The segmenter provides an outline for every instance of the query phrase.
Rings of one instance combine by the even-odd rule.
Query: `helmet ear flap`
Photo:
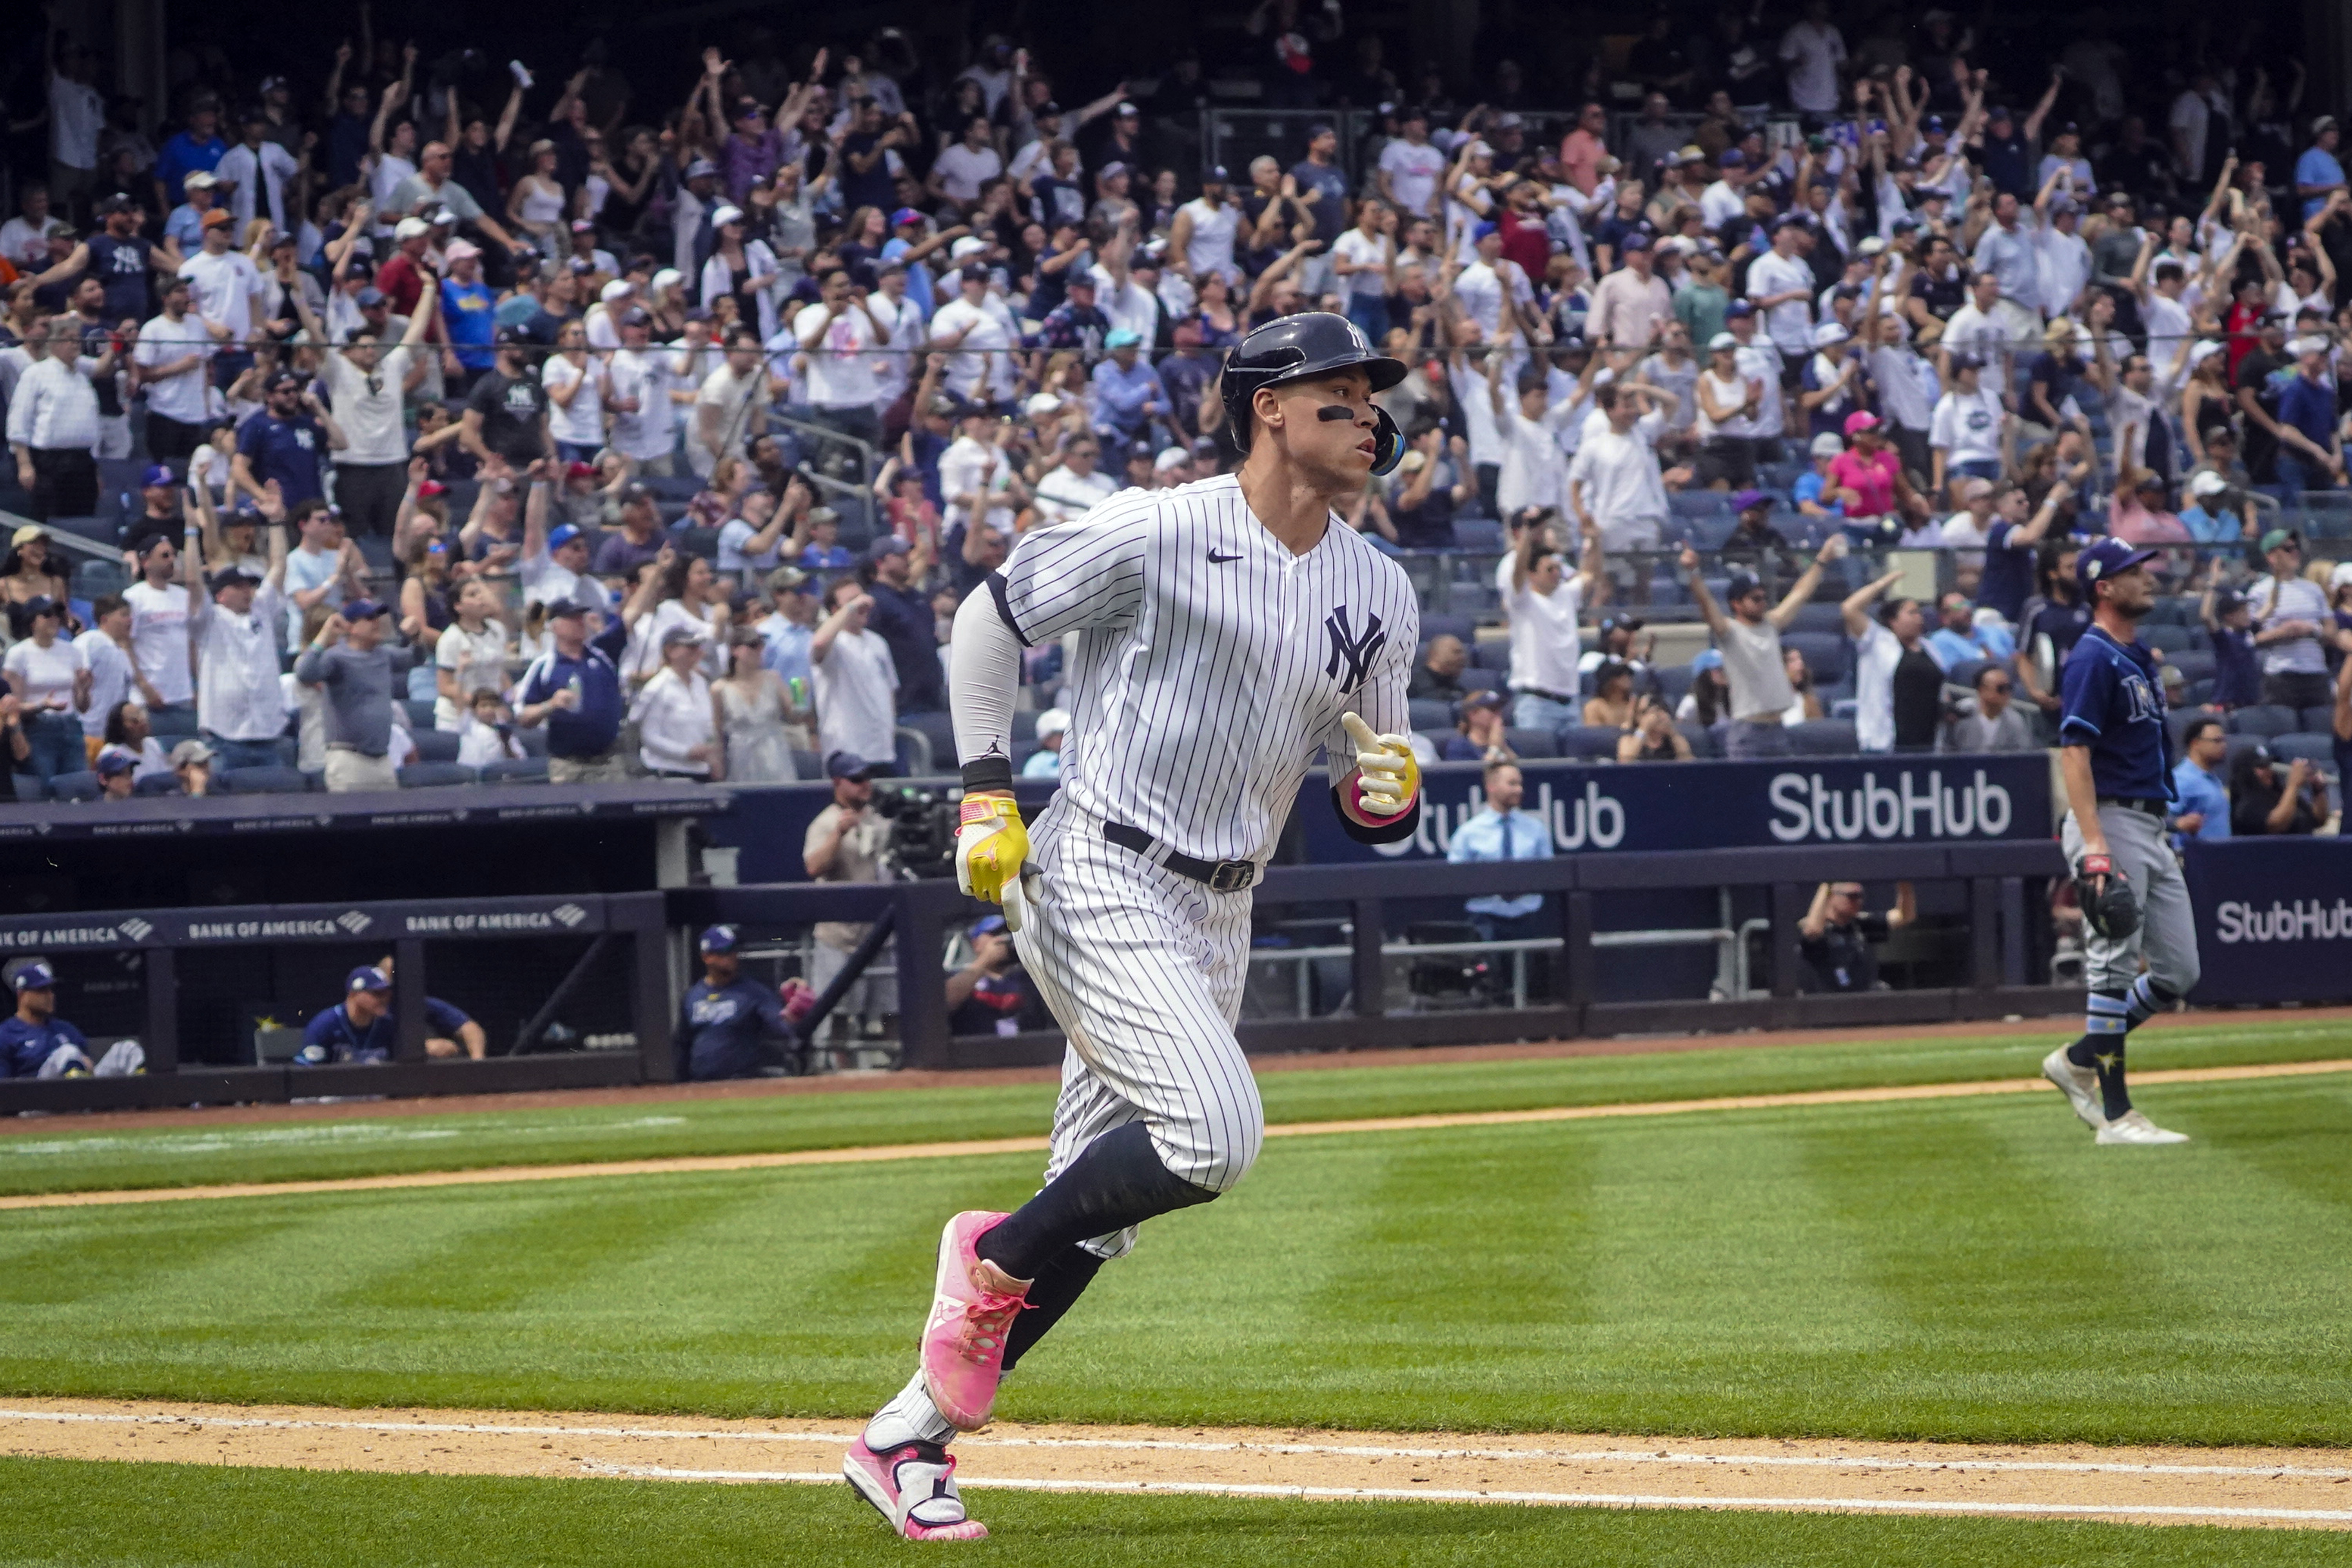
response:
[[[1400,427],[1387,409],[1375,405],[1376,429],[1375,437],[1376,452],[1371,472],[1375,477],[1384,477],[1396,468],[1405,449],[1405,442]]]

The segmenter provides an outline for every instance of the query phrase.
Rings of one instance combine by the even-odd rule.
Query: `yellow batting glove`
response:
[[[1028,836],[1015,800],[1009,793],[969,793],[961,799],[956,848],[958,887],[969,896],[1003,905],[1007,928],[1017,934],[1023,928],[1029,902],[1023,875],[1029,850]]]
[[[1342,726],[1358,748],[1359,803],[1369,814],[1387,818],[1398,816],[1409,808],[1420,790],[1420,770],[1407,737],[1399,734],[1377,735],[1360,716],[1351,711],[1342,714]]]

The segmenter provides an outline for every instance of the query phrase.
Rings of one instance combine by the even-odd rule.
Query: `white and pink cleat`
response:
[[[881,1454],[871,1449],[862,1436],[849,1447],[843,1470],[850,1484],[888,1521],[894,1531],[909,1541],[976,1540],[987,1537],[986,1526],[967,1517],[953,1479],[956,1459],[940,1445],[918,1441]]]
[[[1028,1305],[1024,1297],[1031,1282],[1013,1279],[995,1265],[977,1257],[974,1248],[979,1238],[1007,1215],[999,1212],[968,1211],[954,1215],[944,1229],[940,1248],[934,1304],[920,1340],[919,1355],[925,1387],[940,1415],[961,1431],[975,1430],[988,1423],[1001,1377],[1007,1335],[1014,1317]]]

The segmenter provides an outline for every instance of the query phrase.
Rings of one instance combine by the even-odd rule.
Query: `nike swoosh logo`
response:
[[[1239,553],[1221,555],[1212,548],[1207,553],[1207,559],[1212,563],[1226,563],[1243,559],[1243,555]]]

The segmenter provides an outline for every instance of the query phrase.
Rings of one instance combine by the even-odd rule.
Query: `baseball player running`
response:
[[[2186,1135],[2158,1128],[2132,1105],[2126,1087],[2125,1049],[2127,1032],[2190,992],[2200,974],[2196,933],[2184,877],[2165,838],[2173,766],[2160,682],[2151,655],[2136,639],[2136,624],[2153,605],[2157,584],[2146,563],[2160,552],[2103,538],[2080,552],[2075,574],[2095,617],[2063,667],[2060,759],[2069,810],[2061,841],[2075,877],[2084,921],[2089,994],[2085,1035],[2045,1058],[2043,1073],[2064,1092],[2102,1145],[2186,1142]]]
[[[1402,454],[1401,434],[1370,397],[1406,374],[1342,316],[1315,311],[1279,319],[1250,333],[1228,358],[1220,390],[1245,459],[1238,475],[1107,499],[1079,519],[1032,531],[957,615],[950,670],[952,710],[966,788],[956,855],[965,890],[1003,905],[1018,952],[1069,1041],[1044,1189],[1013,1214],[966,1211],[949,1220],[939,1247],[935,1302],[920,1336],[919,1370],[870,1422],[844,1461],[847,1479],[908,1539],[978,1539],[986,1530],[964,1514],[946,1444],[988,1421],[999,1384],[1151,1216],[1212,1201],[1241,1181],[1260,1151],[1264,1113],[1234,1029],[1247,965],[1253,888],[1318,747],[1328,756],[1335,807],[1351,836],[1374,844],[1410,837],[1418,820],[1420,775],[1408,744],[1407,683],[1418,640],[1418,603],[1405,574],[1332,512]],[[1030,836],[1013,805],[1008,740],[1023,647],[1078,632],[1060,789]]]

